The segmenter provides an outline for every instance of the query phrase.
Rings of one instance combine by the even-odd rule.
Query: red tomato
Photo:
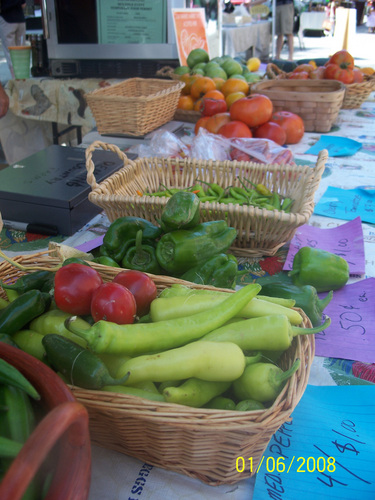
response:
[[[360,69],[354,68],[353,71],[353,83],[362,83],[364,80],[364,75],[362,71]]]
[[[268,122],[255,129],[254,133],[254,137],[259,138],[265,138],[273,141],[280,145],[285,145],[287,135],[285,130],[278,123],[272,122]]]
[[[304,123],[301,117],[291,112],[287,111],[278,111],[273,114],[270,121],[278,124],[285,130],[286,134],[286,144],[295,144],[299,142],[302,138],[304,134]]]
[[[200,128],[206,128],[206,124],[210,117],[206,116],[208,117],[203,117],[197,120],[194,131],[195,133],[195,135],[197,135]]]
[[[348,51],[344,49],[338,51],[329,58],[328,64],[334,64],[338,65],[341,69],[353,69],[354,67],[354,59]]]
[[[259,94],[253,94],[251,95],[236,101],[231,105],[230,112],[231,119],[241,121],[248,125],[250,127],[256,127],[266,122],[271,118],[273,110],[273,105],[271,100],[267,96]]]
[[[219,113],[211,117],[209,117],[209,119],[205,124],[205,128],[211,133],[216,134],[223,124],[230,122],[231,120],[229,112],[225,112],[223,113]]]
[[[134,295],[125,286],[112,282],[107,282],[98,287],[93,294],[91,304],[91,315],[95,322],[103,320],[119,324],[132,324],[134,321],[136,313],[136,303]]]
[[[203,97],[202,101],[200,105],[200,109],[202,116],[211,116],[215,115],[219,113],[222,113],[227,111],[227,105],[225,101],[226,100],[207,98]]]
[[[92,296],[94,292],[103,282],[99,273],[94,269],[89,266],[77,263],[73,263],[62,267],[55,273],[54,288],[54,296],[56,304],[58,308],[73,315],[85,315],[90,314]]]
[[[252,133],[248,126],[244,123],[240,121],[233,120],[225,124],[220,127],[217,133],[225,137],[230,138],[240,137],[243,138],[252,138]]]
[[[118,273],[113,280],[113,282],[121,284],[130,290],[134,296],[137,306],[137,315],[141,317],[149,312],[151,302],[157,297],[157,289],[153,280],[145,273],[135,270],[125,270]]]
[[[308,79],[309,77],[309,73],[305,71],[301,71],[297,72],[292,72],[288,77],[288,79]]]
[[[326,66],[324,74],[324,79],[329,79],[338,80],[345,84],[353,83],[354,77],[352,69],[346,68],[342,68],[336,64],[331,64],[331,63]]]

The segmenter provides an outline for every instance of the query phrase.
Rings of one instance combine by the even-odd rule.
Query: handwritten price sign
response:
[[[349,270],[351,275],[361,275],[365,274],[365,256],[363,234],[361,219],[362,218],[358,217],[353,220],[334,228],[324,229],[308,225],[304,225],[298,228],[290,244],[288,254],[283,269],[288,270],[292,270],[293,260],[295,255],[299,249],[305,246],[322,249],[335,254],[345,259],[349,265]]]
[[[264,461],[276,465],[279,461],[290,463],[294,457],[304,457],[310,468],[305,467],[304,471],[291,467],[288,473],[276,467],[272,470],[265,467],[257,473],[253,498],[259,500],[272,499],[283,500],[314,500],[318,498],[344,500],[350,500],[357,498],[368,500],[375,498],[375,483],[373,470],[375,466],[375,436],[373,429],[375,418],[375,407],[374,402],[375,388],[371,386],[353,386],[325,387],[308,385],[302,398],[292,415],[292,422],[283,424],[273,436],[264,455]]]
[[[332,320],[331,325],[327,329],[320,333],[315,335],[316,347],[316,356],[330,357],[360,361],[370,363],[375,363],[375,338],[373,333],[374,329],[375,315],[375,278],[370,278],[359,281],[353,284],[347,285],[338,290],[334,291],[333,299],[324,311]]]

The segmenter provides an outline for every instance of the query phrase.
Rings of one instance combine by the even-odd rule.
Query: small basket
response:
[[[262,209],[252,206],[244,206],[214,202],[201,203],[201,221],[218,220],[226,220],[228,225],[237,229],[238,235],[231,250],[239,257],[256,257],[266,255],[274,255],[279,248],[292,239],[298,227],[307,223],[314,210],[314,194],[319,185],[328,155],[326,150],[321,151],[315,167],[290,165],[264,164],[249,162],[200,160],[188,158],[139,158],[132,162],[117,146],[96,141],[86,149],[87,182],[92,189],[88,196],[90,201],[103,209],[111,222],[122,216],[137,216],[158,224],[163,209],[168,201],[167,197],[140,196],[139,193],[159,191],[161,183],[167,187],[185,188],[194,184],[197,178],[205,182],[215,182],[225,188],[232,185],[242,187],[238,178],[246,178],[257,184],[263,184],[283,197],[291,197],[294,201],[291,214],[282,211]],[[92,154],[97,147],[116,152],[123,160],[124,166],[99,184],[95,180]]]
[[[95,90],[84,95],[96,121],[97,129],[100,134],[114,135],[121,134],[132,136],[143,136],[171,120],[177,108],[179,96],[184,84],[183,82],[158,79],[132,78],[111,86]]]
[[[265,80],[253,85],[251,89],[252,94],[259,93],[265,95],[271,99],[275,111],[289,111],[298,115],[303,119],[306,132],[329,132],[336,120],[343,103],[345,92],[345,86],[340,82],[333,80],[313,80],[275,79],[273,80]]]
[[[343,102],[342,109],[355,109],[360,108],[363,103],[367,100],[372,91],[375,91],[375,76],[371,75],[364,75],[364,81],[360,83],[355,83],[346,85],[345,97]]]
[[[72,392],[78,401],[85,406],[89,414],[91,440],[94,444],[126,454],[155,466],[187,475],[211,485],[232,484],[247,478],[255,473],[264,452],[272,436],[282,424],[289,420],[292,413],[306,389],[315,349],[314,335],[302,335],[295,338],[290,348],[282,356],[279,365],[284,370],[290,367],[297,358],[301,360],[301,366],[289,380],[271,407],[267,409],[249,412],[191,408],[181,405],[151,401],[133,396],[71,387]],[[25,266],[41,266],[45,268],[56,266],[60,260],[48,256],[46,251],[31,255],[18,256],[14,259]],[[7,262],[2,262],[0,266],[0,279],[15,279],[24,273]],[[100,273],[104,281],[111,281],[121,269],[92,263],[91,265]],[[182,281],[164,276],[152,276],[157,286],[158,292],[174,283],[187,283]],[[247,458],[252,456],[253,464],[252,472],[248,467],[241,473],[235,465],[239,456]],[[303,327],[311,327],[311,323],[302,310],[298,309],[303,318]],[[192,287],[211,288],[189,283]]]

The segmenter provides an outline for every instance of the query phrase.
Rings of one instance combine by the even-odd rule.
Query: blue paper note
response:
[[[314,209],[314,214],[345,220],[352,220],[359,216],[363,222],[375,223],[375,194],[373,189],[366,190],[362,188],[350,189],[343,189],[329,186],[317,204]]]
[[[276,500],[309,500],[324,499],[351,500],[355,499],[368,500],[375,498],[375,435],[374,431],[375,421],[375,386],[348,386],[326,387],[308,385],[303,397],[292,414],[292,421],[283,424],[273,436],[262,459],[257,475],[253,498],[257,500],[271,499]]]
[[[349,156],[353,155],[362,147],[362,143],[345,137],[335,136],[322,135],[318,141],[310,148],[304,154],[311,154],[318,155],[321,150],[327,149],[328,153],[330,157]]]

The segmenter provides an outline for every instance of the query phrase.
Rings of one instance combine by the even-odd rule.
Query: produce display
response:
[[[201,117],[196,124],[195,133],[202,127],[215,134],[219,134],[229,138],[239,137],[250,138],[254,137],[269,139],[280,145],[289,144],[294,144],[300,141],[304,133],[304,126],[303,121],[299,116],[289,112],[287,116],[279,113],[274,113],[272,102],[267,96],[251,93],[251,84],[261,80],[261,76],[253,72],[259,69],[260,61],[255,58],[249,59],[246,64],[238,61],[228,56],[209,60],[208,55],[203,49],[195,49],[189,54],[188,61],[189,66],[176,68],[175,72],[186,85],[182,90],[177,109],[199,112]]]

